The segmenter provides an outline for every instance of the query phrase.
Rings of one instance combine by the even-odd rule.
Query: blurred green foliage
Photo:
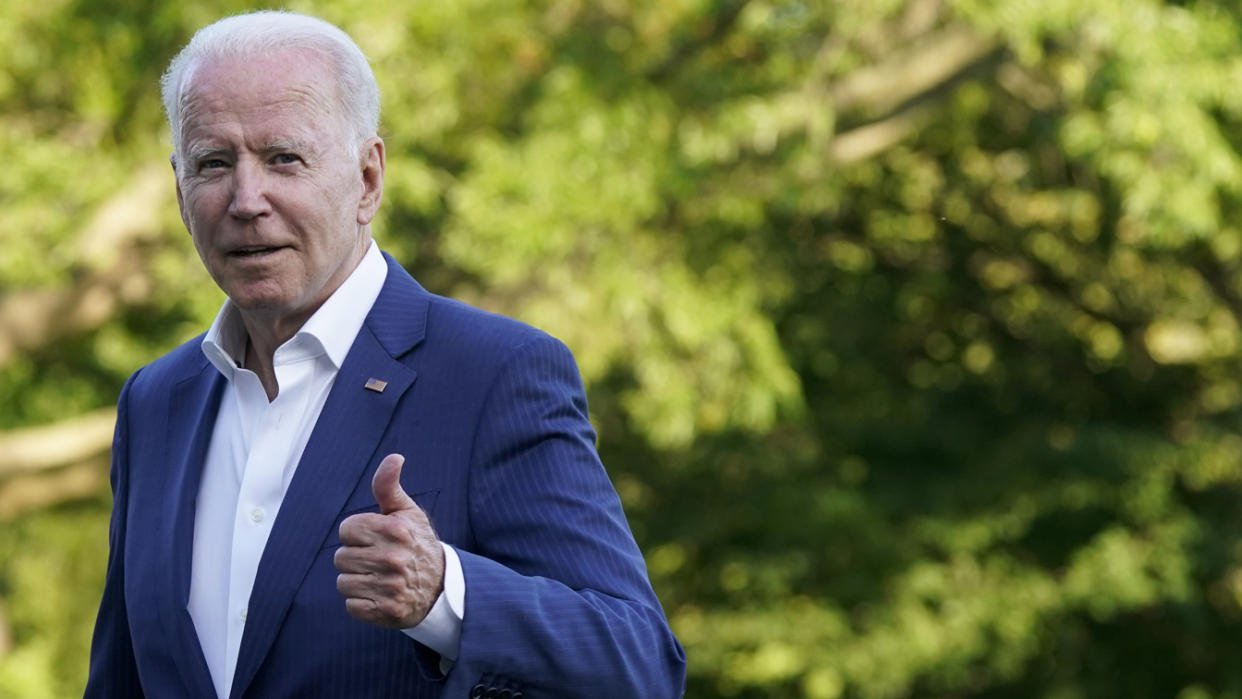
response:
[[[377,235],[430,289],[523,319],[566,339],[582,365],[604,454],[673,625],[690,655],[689,697],[1242,697],[1242,332],[1242,90],[1242,9],[1214,0],[810,0],[460,0],[437,2],[326,0],[291,4],[345,27],[371,56],[382,88],[390,170]],[[111,302],[101,320],[82,314],[7,353],[0,325],[0,429],[48,423],[111,403],[129,372],[206,327],[222,298],[198,265],[176,213],[155,81],[195,28],[248,3],[49,0],[3,5],[0,22],[0,321],[23,300],[70,291],[96,278]],[[57,697],[79,693],[106,547],[107,494],[8,521],[0,530],[0,599],[12,646],[0,659],[0,696]]]

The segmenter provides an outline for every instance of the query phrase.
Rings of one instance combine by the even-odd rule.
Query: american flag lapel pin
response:
[[[388,382],[373,377],[368,379],[364,385],[364,388],[378,393],[382,393],[388,384]]]

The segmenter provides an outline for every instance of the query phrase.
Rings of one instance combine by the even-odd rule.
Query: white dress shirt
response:
[[[262,553],[288,487],[342,363],[385,281],[388,266],[373,242],[357,268],[292,337],[274,352],[273,363],[279,393],[270,403],[256,373],[241,367],[248,339],[238,308],[226,301],[202,342],[202,351],[227,381],[206,457],[196,506],[189,608],[218,697],[228,697],[246,622],[247,606]],[[443,672],[456,660],[464,608],[464,581],[458,556],[445,544],[445,589],[424,621],[404,633],[439,653]]]

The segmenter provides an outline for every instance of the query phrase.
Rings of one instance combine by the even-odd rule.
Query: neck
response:
[[[273,362],[274,348],[270,351],[265,351],[258,349],[253,341],[248,340],[244,360],[244,368],[254,372],[258,377],[270,403],[278,395],[279,387],[275,376]]]
[[[266,312],[262,310],[247,310],[238,308],[247,334],[247,342],[244,361],[245,368],[257,373],[270,401],[278,395],[279,388],[275,377],[273,360],[275,351],[284,343],[294,336],[310,318],[360,264],[370,244],[370,236],[366,235],[342,277],[330,286],[330,291],[318,302],[292,313]]]
[[[241,311],[241,315],[247,338],[244,360],[244,368],[254,372],[259,378],[270,400],[274,400],[279,390],[274,371],[274,354],[277,349],[295,335],[322,303],[293,315],[274,315]]]

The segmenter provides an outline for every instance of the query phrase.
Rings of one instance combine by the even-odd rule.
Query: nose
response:
[[[248,220],[264,215],[270,211],[270,204],[268,200],[266,174],[260,165],[248,159],[242,159],[235,165],[233,175],[233,190],[228,211],[231,215],[241,219]]]

